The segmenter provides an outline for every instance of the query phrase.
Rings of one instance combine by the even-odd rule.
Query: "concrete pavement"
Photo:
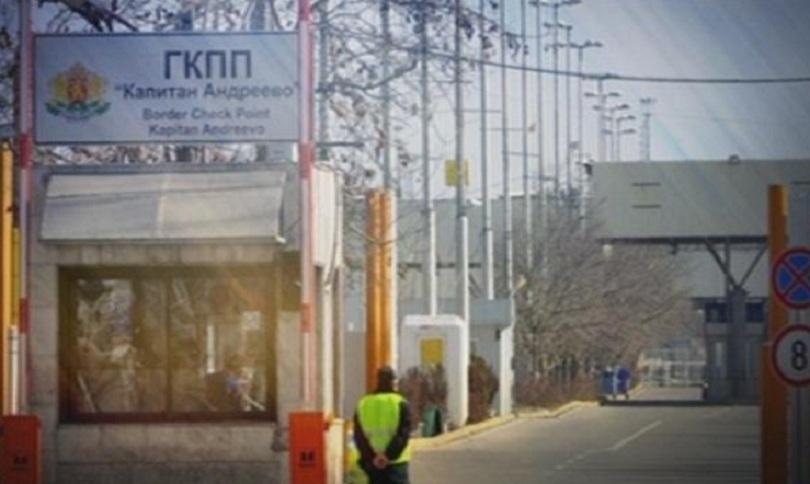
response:
[[[501,426],[438,448],[417,451],[412,466],[412,481],[416,484],[508,484],[512,483],[575,484],[652,483],[741,484],[758,482],[759,439],[758,408],[751,406],[707,406],[695,401],[699,391],[692,389],[649,389],[641,392],[627,404],[620,402],[602,407],[585,407],[556,419],[517,418]]]

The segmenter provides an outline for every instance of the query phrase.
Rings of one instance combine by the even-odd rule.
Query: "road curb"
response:
[[[434,449],[452,442],[471,437],[493,428],[500,427],[514,420],[518,417],[515,414],[495,417],[482,422],[466,426],[440,435],[435,437],[425,437],[415,438],[410,440],[412,449],[420,451]]]
[[[410,440],[412,449],[416,451],[421,451],[435,449],[450,443],[472,437],[488,430],[503,426],[520,418],[543,419],[557,418],[578,409],[598,406],[596,401],[573,401],[552,410],[548,409],[516,410],[513,414],[491,418],[483,422],[466,426],[435,437],[426,437],[414,438]]]

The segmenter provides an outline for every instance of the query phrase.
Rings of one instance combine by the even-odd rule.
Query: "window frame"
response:
[[[277,421],[277,337],[279,306],[280,275],[278,264],[270,263],[248,264],[176,266],[59,266],[58,271],[58,350],[59,372],[58,381],[59,421],[65,423],[184,423],[193,422],[210,423],[230,421]],[[136,300],[133,312],[136,318],[141,318],[142,311],[137,294],[140,290],[138,282],[145,279],[160,280],[169,285],[173,279],[195,277],[223,278],[228,276],[265,278],[268,289],[268,295],[260,309],[266,320],[266,410],[255,412],[217,412],[213,411],[179,412],[169,410],[162,412],[124,412],[86,413],[72,407],[71,380],[76,371],[77,357],[74,344],[78,319],[78,303],[76,296],[77,281],[81,279],[124,279],[132,282]],[[171,394],[171,363],[167,359],[167,399]],[[169,302],[164,323],[167,329],[167,343],[170,347],[169,315],[168,311]]]

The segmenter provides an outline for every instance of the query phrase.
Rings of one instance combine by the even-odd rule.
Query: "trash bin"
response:
[[[606,368],[602,373],[601,377],[600,386],[600,393],[604,401],[610,398],[615,398],[616,390],[616,382],[615,373],[612,368]]]
[[[425,408],[422,414],[422,437],[432,437],[443,433],[443,421],[441,409],[439,406],[431,405]]]

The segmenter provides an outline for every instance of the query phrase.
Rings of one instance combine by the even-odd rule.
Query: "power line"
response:
[[[525,68],[520,65],[506,64],[499,62],[482,60],[478,58],[463,56],[462,58],[465,62],[482,64],[493,67],[510,69],[520,71],[524,69],[529,72],[539,72],[545,74],[556,74],[564,76],[594,80],[602,79],[606,81],[667,83],[680,84],[776,84],[799,83],[810,83],[810,76],[771,78],[700,78],[676,77],[637,76],[608,73],[593,73],[541,68],[529,66]],[[431,51],[431,55],[436,58],[453,59],[454,55]]]

